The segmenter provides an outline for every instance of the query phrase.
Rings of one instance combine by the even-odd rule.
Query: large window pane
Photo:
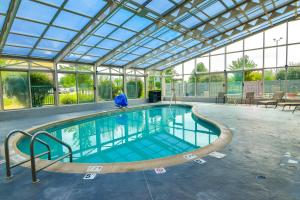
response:
[[[299,43],[300,41],[300,36],[299,38],[300,30],[300,20],[294,20],[296,21],[292,21],[288,23],[288,42],[289,44],[294,43]]]
[[[149,76],[148,79],[148,91],[159,90],[161,90],[161,81],[159,76]]]
[[[144,88],[145,90],[144,85],[145,85],[144,82],[144,77],[138,77],[136,78],[137,84],[137,98],[144,98],[145,96],[145,92]]]
[[[255,50],[249,51],[245,51],[245,67],[243,68],[248,69],[259,68],[263,68],[263,51],[262,49],[260,50]]]
[[[283,24],[270,29],[265,32],[265,46],[267,47],[279,45],[282,45],[286,44],[286,33],[287,29],[286,28],[287,24],[285,23]]]
[[[124,92],[123,83],[123,76],[111,76],[112,86],[112,96],[113,98],[119,94],[119,93],[123,93]]]
[[[296,66],[298,67],[289,67],[287,71],[287,97],[292,99],[295,98],[299,99],[300,97],[300,65]]]
[[[226,59],[226,70],[229,71],[243,69],[243,53],[241,52],[237,52],[239,53],[230,53],[225,56],[227,56]]]
[[[245,47],[245,50],[253,49],[262,48],[263,46],[263,33],[260,33],[249,37],[244,40],[245,44],[244,43]]]
[[[231,96],[240,97],[242,96],[243,90],[243,72],[236,72],[232,73],[228,73],[227,76],[227,93],[229,97]]]
[[[189,61],[184,63],[183,65],[184,69],[183,67],[184,74],[190,74],[195,73],[195,60],[193,59]]]
[[[98,75],[98,100],[111,100],[112,82],[111,84],[110,76],[108,75]]]
[[[28,73],[26,72],[14,72],[2,71],[1,73],[2,79],[3,93],[3,97],[4,109],[7,110],[11,109],[28,108],[30,103],[29,98],[29,90],[28,77]]]
[[[182,96],[183,96],[183,83],[182,76],[175,76],[173,81],[174,83],[174,87],[175,91],[174,89],[175,94],[177,97]]]
[[[206,57],[201,57],[196,59],[196,72],[209,72],[209,58],[208,56]]]
[[[258,71],[245,71],[244,74],[244,94],[246,94],[248,92],[254,92],[255,97],[262,96],[263,91],[262,78],[262,71],[260,70],[256,70]]]
[[[76,104],[77,102],[76,82],[76,78],[75,74],[72,74],[58,73],[58,82],[59,86],[58,90],[59,94],[59,104]]]
[[[210,75],[210,92],[209,92],[211,97],[215,97],[218,96],[219,91],[220,92],[224,92],[224,83],[225,79],[224,77],[224,73],[215,73]]]
[[[211,56],[210,59],[211,68],[210,69],[211,72],[219,72],[224,71],[225,67],[225,56],[223,55],[218,55],[216,56]]]
[[[191,75],[184,75],[184,82],[185,96],[195,96],[195,75],[193,74]]]
[[[243,49],[243,40],[236,42],[231,44],[226,47],[226,52],[233,52],[242,51]]]
[[[53,78],[53,74],[51,73],[36,72],[32,72],[30,75],[31,88],[32,104],[33,107],[38,107],[46,105],[54,105],[54,101]]]
[[[300,50],[300,45],[298,44],[296,45],[292,45],[288,46],[288,65],[291,66],[298,65],[300,62],[300,58],[299,54]]]
[[[286,62],[286,46],[282,46],[280,47],[266,48],[265,51],[265,68],[276,67],[281,67],[285,66]]]
[[[78,97],[79,103],[83,103],[94,102],[94,84],[93,75],[91,74],[79,74],[77,75],[78,87]]]
[[[264,96],[270,98],[271,98],[276,91],[285,91],[285,70],[284,68],[281,68],[277,69],[272,69],[264,70]]]
[[[201,75],[197,75],[196,82],[196,96],[207,97],[209,97],[209,75],[199,74]]]
[[[127,97],[130,98],[137,98],[137,86],[136,81],[134,76],[128,76],[127,78],[126,76],[126,81]]]

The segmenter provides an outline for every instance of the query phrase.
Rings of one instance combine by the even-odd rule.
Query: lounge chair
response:
[[[275,105],[275,108],[277,108],[278,103],[282,101],[283,100],[284,92],[280,91],[276,91],[278,92],[275,92],[272,98],[273,99],[263,101],[259,101],[257,102],[257,106],[260,105],[265,105],[266,109],[268,105]]]
[[[224,104],[226,100],[225,92],[219,92],[217,97],[216,98],[216,103],[219,103],[219,99],[222,99]]]
[[[298,107],[299,109],[300,107],[300,106],[295,106],[295,107],[292,113],[294,113]]]
[[[282,102],[277,104],[279,105],[277,106],[281,106],[284,108],[282,109],[283,111],[286,106],[292,107],[290,106],[295,106],[295,108],[298,106],[300,106],[300,102]]]
[[[246,92],[246,94],[245,98],[242,98],[241,101],[241,105],[244,101],[245,103],[246,104],[248,100],[249,104],[253,103],[254,101],[254,92]]]

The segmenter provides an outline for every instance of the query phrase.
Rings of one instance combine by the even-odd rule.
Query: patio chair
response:
[[[249,104],[253,103],[254,101],[254,92],[246,92],[246,94],[245,98],[243,98],[241,99],[241,103],[242,105],[244,101],[246,105],[247,101],[250,103]]]
[[[295,107],[292,113],[293,113],[297,110],[296,109],[300,108],[300,104],[299,106],[295,106]]]
[[[289,106],[290,109],[292,106],[296,106],[295,107],[294,111],[299,105],[300,107],[300,102],[294,102],[290,101],[292,102],[284,102],[278,103],[278,106],[282,106],[284,108],[282,109],[283,111],[286,106]]]
[[[216,103],[217,103],[221,102],[219,101],[220,99],[224,101],[222,102],[225,103],[226,99],[226,97],[225,92],[219,92],[217,97],[216,98]]]
[[[275,108],[277,108],[278,103],[282,101],[283,100],[284,92],[282,91],[278,91],[276,92],[275,92],[272,98],[273,99],[263,101],[259,101],[257,102],[257,106],[260,105],[265,105],[266,109],[268,105],[275,105]]]

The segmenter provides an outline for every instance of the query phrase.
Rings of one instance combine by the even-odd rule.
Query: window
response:
[[[99,101],[104,100],[111,100],[112,98],[111,96],[112,86],[111,82],[110,77],[109,75],[98,75],[98,99]]]
[[[201,57],[196,59],[196,72],[198,73],[205,72],[209,72],[209,57],[207,56],[205,57]]]
[[[210,74],[210,92],[209,92],[211,97],[215,97],[218,96],[219,91],[220,92],[224,92],[224,85],[225,87],[224,83],[225,79],[224,77],[224,73],[212,73],[214,74]]]
[[[231,73],[228,73],[227,76],[227,93],[228,97],[232,96],[237,97],[241,97],[243,92],[243,72],[235,72]]]
[[[126,79],[126,85],[127,93],[127,97],[133,99],[131,98],[136,98],[138,97],[137,92],[137,84],[136,80],[134,76],[127,76]]]
[[[94,102],[94,84],[93,75],[91,74],[77,74],[78,88],[78,99],[79,103],[85,103]]]
[[[58,73],[58,86],[59,100],[59,104],[75,104],[79,101],[77,99],[76,82],[76,75],[72,73]]]
[[[192,75],[184,75],[184,86],[185,96],[195,96],[195,78],[196,78],[195,74],[190,74]]]
[[[244,94],[245,96],[247,92],[254,92],[255,97],[262,96],[263,92],[263,90],[262,85],[263,87],[262,80],[262,72],[263,71],[259,70],[254,71],[250,70],[248,71],[244,71]]]
[[[211,56],[210,59],[210,65],[211,63],[210,71],[213,72],[220,72],[225,70],[225,55],[219,55],[215,56]]]
[[[261,49],[259,50],[245,51],[244,69],[263,68],[263,50]]]
[[[300,48],[300,44],[296,44],[298,45],[292,45],[288,46],[288,65],[291,66],[298,65],[300,62],[300,58],[299,54]]]
[[[286,38],[287,40],[286,33],[287,29],[286,28],[287,24],[285,22],[284,24],[277,26],[266,31],[265,32],[265,46],[268,47],[281,45],[285,45],[286,43]]]
[[[226,47],[226,51],[229,52],[233,52],[242,51],[243,49],[243,40],[236,42],[231,44]]]
[[[253,49],[262,48],[263,46],[263,33],[260,33],[249,37],[244,40],[245,42],[245,50]]]
[[[265,62],[265,68],[276,67],[281,67],[285,66],[286,62],[286,46],[282,46],[280,47],[266,48],[265,51]]]
[[[264,96],[268,98],[271,98],[276,91],[285,91],[285,68],[279,68],[277,69],[270,69],[264,70]]]
[[[231,71],[236,70],[243,69],[243,53],[241,52],[237,52],[239,53],[230,53],[226,55],[226,69],[227,71]]]
[[[111,76],[112,86],[112,96],[113,98],[119,94],[119,93],[124,92],[123,83],[123,76]]]
[[[183,64],[183,68],[184,74],[191,74],[195,73],[195,60],[193,59],[189,61],[188,61]]]
[[[31,92],[31,96],[32,106],[35,107],[39,107],[47,105],[54,105],[55,101],[54,100],[54,93],[53,86],[54,88],[53,78],[53,74],[51,73],[37,72],[34,72],[30,73]]]
[[[3,99],[4,109],[6,110],[24,108],[28,108],[30,104],[29,97],[29,89],[28,74],[29,73],[25,72],[24,72],[2,71],[1,73],[3,92]]]
[[[201,74],[196,76],[196,96],[207,97],[209,97],[209,75],[203,74],[203,75]]]
[[[297,21],[288,22],[288,43],[290,44],[295,43],[299,43],[300,41],[300,36],[299,38],[300,30],[300,20],[295,20]]]
[[[298,67],[289,67],[287,71],[287,94],[287,98],[295,99],[295,98],[299,99],[300,97],[300,65],[296,66]]]

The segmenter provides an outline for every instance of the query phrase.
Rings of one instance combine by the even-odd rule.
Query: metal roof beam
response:
[[[62,51],[58,54],[54,60],[55,63],[57,63],[61,61],[66,56],[84,39],[93,31],[97,28],[100,23],[101,23],[112,13],[119,7],[113,0],[111,0],[104,6],[106,7],[102,8],[96,16],[90,20],[90,22],[76,35]]]
[[[21,1],[19,0],[12,0],[9,6],[9,7],[5,20],[2,31],[0,37],[0,51],[1,53],[3,49],[7,39],[9,33],[15,17],[19,7]]]
[[[297,11],[298,7],[297,5],[291,5],[294,3],[299,1],[297,0],[293,0],[280,6],[273,9],[268,12],[268,17],[266,17],[265,13],[262,14],[242,24],[240,24],[218,35],[212,37],[200,45],[200,44],[195,45],[179,53],[168,58],[162,60],[154,64],[149,67],[146,68],[149,69],[154,69],[159,67],[168,63],[175,63],[174,60],[184,57],[194,52],[199,52],[198,56],[205,53],[209,52],[210,50],[206,52],[201,52],[200,54],[200,50],[213,44],[229,37],[229,36],[226,34],[231,32],[231,35],[236,35],[250,28],[258,26],[273,19],[277,17],[282,13],[280,13],[275,12],[285,7],[289,11],[294,10],[292,11]],[[188,58],[180,62],[182,62],[182,63],[186,60],[192,59],[189,56]],[[295,14],[294,16],[290,16],[292,17],[296,17]],[[217,37],[221,39],[216,39]]]

